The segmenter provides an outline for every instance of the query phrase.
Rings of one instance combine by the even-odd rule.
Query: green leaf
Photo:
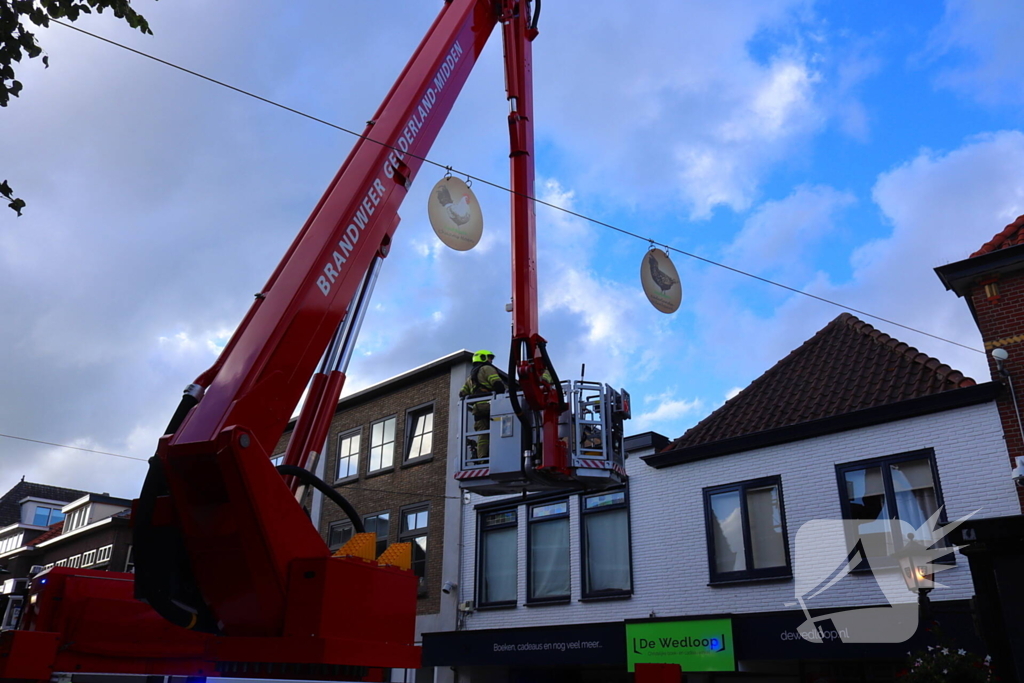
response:
[[[8,198],[9,199],[13,199],[13,191],[6,179],[0,185],[0,194]]]
[[[11,95],[16,97],[20,95],[19,94],[23,87],[21,82],[17,80],[13,80],[11,85],[9,89]]]
[[[42,58],[42,64],[43,62],[45,68],[48,68],[49,64],[49,60],[48,55],[44,55]]]
[[[15,211],[19,217],[22,215],[21,211],[26,205],[25,201],[19,198],[18,198],[8,204],[9,208]]]

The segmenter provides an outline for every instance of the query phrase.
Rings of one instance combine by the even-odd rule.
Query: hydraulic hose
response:
[[[282,464],[275,467],[280,474],[294,476],[304,484],[312,486],[336,503],[348,517],[351,522],[356,533],[365,533],[365,527],[358,513],[349,501],[329,485],[314,474],[299,466]]]

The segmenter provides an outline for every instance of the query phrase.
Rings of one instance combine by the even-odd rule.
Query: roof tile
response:
[[[974,385],[975,381],[935,359],[877,329],[848,313],[844,312],[718,409],[664,449],[675,450],[835,416]]]
[[[1008,225],[977,251],[971,254],[971,258],[1024,243],[1024,215],[1021,215],[1014,221]]]
[[[89,492],[29,482],[22,480],[0,498],[0,528],[16,523],[20,521],[20,500],[30,496],[59,501],[70,502],[88,494]]]

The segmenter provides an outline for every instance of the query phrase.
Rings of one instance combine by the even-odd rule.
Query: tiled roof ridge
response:
[[[978,250],[970,255],[971,258],[979,256],[1009,247],[1024,243],[1024,215],[1021,215],[994,236]]]
[[[869,337],[911,361],[925,366],[945,381],[953,383],[957,389],[976,385],[976,381],[950,366],[887,334],[847,312],[843,312],[832,323],[843,321],[853,329]]]
[[[975,386],[975,380],[910,345],[879,330],[848,312],[843,312],[754,380],[741,391],[663,448],[661,452],[718,440],[845,413],[913,397]],[[845,353],[855,338],[861,351],[853,354],[863,366],[855,367],[833,379],[839,383],[829,388],[828,382],[817,381],[822,376],[806,377],[806,367],[822,368],[834,364],[831,353]],[[814,408],[798,395],[806,390],[830,392]],[[905,383],[895,390],[889,378]],[[837,340],[844,336],[849,340],[837,346]],[[812,382],[802,389],[796,386],[808,381]],[[897,371],[894,364],[904,367]]]

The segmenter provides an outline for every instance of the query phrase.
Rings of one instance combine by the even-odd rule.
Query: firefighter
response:
[[[505,385],[498,371],[491,363],[495,356],[492,352],[485,350],[479,350],[474,354],[472,369],[468,378],[459,393],[460,397],[476,397],[487,396],[493,393],[502,393],[506,390]],[[489,440],[490,402],[486,400],[475,402],[470,408],[474,418],[474,431],[485,432],[477,436],[476,449],[476,459],[487,461],[489,457]]]

